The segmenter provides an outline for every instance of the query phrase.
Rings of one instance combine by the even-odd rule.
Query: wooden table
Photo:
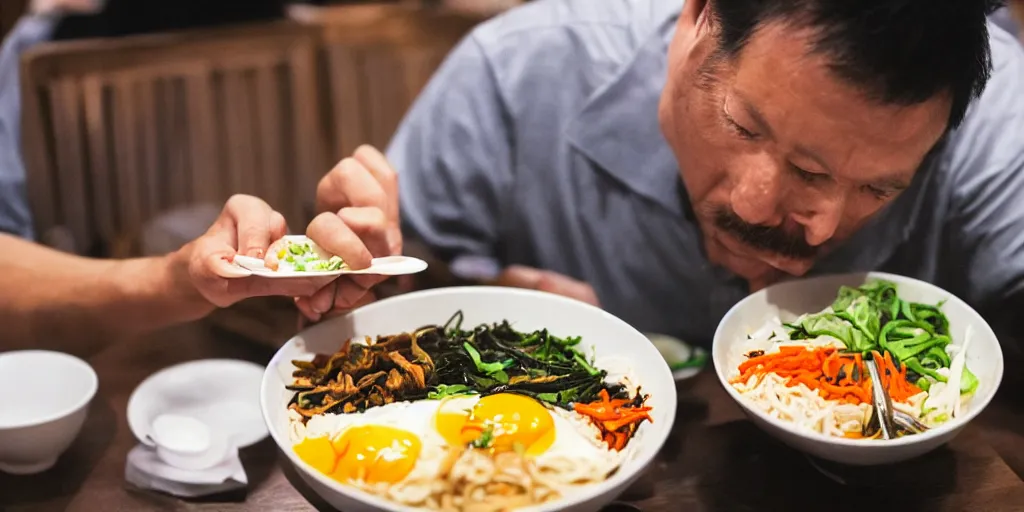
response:
[[[673,433],[658,460],[641,485],[624,498],[644,511],[847,510],[953,511],[976,510],[988,512],[1024,510],[1024,405],[1018,396],[1022,379],[1013,375],[1014,364],[1007,364],[1008,373],[1000,397],[950,445],[902,466],[841,472],[848,484],[837,483],[814,468],[804,456],[773,441],[746,420],[709,371],[680,386],[679,410]],[[199,322],[110,346],[86,357],[99,374],[100,388],[81,435],[53,469],[41,475],[19,477],[0,474],[0,510],[136,511],[141,510],[242,510],[277,511],[329,509],[306,489],[286,465],[270,438],[243,451],[242,457],[250,482],[248,491],[199,500],[185,500],[131,488],[123,479],[126,453],[137,443],[125,420],[126,404],[133,389],[147,376],[169,365],[202,358],[234,358],[267,364],[275,349]]]

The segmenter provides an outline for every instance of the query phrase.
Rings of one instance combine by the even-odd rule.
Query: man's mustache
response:
[[[767,252],[790,259],[805,260],[813,258],[818,254],[819,248],[808,244],[802,233],[798,234],[787,233],[779,226],[770,226],[756,225],[748,223],[726,207],[718,206],[712,212],[714,225],[719,229],[730,234],[746,245]]]

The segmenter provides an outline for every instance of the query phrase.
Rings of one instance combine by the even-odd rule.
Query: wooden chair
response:
[[[442,61],[458,41],[484,18],[439,9],[406,4],[402,5],[353,5],[320,7],[293,5],[289,14],[292,19],[320,29],[325,67],[326,96],[330,101],[330,149],[335,160],[348,156],[361,144],[368,143],[384,150],[405,113]]]
[[[271,24],[104,40],[72,41],[43,45],[24,55],[22,68],[24,117],[23,143],[27,166],[29,193],[37,231],[45,241],[48,231],[67,229],[74,239],[74,252],[122,256],[131,254],[133,245],[145,223],[171,208],[197,203],[221,203],[234,193],[249,193],[264,198],[287,217],[292,227],[304,226],[310,217],[316,181],[328,167],[317,77],[318,32],[298,23],[284,22]]]

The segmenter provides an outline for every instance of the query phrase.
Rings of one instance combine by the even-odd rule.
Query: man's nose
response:
[[[732,190],[730,200],[732,209],[741,219],[750,224],[764,226],[777,226],[783,222],[785,216],[781,207],[782,189],[781,168],[767,156],[749,156],[744,164],[747,169],[740,180]]]
[[[834,236],[842,218],[845,205],[845,195],[837,194],[833,196],[822,197],[815,201],[812,201],[810,207],[803,211],[791,215],[792,219],[802,225],[807,243],[812,246],[818,246],[826,242]]]

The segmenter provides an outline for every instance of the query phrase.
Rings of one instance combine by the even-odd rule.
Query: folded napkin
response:
[[[169,465],[159,458],[154,448],[140,444],[131,450],[127,457],[125,472],[125,477],[128,482],[140,488],[162,492],[180,497],[191,498],[212,495],[245,487],[247,483],[247,476],[239,458],[237,449],[232,449],[226,459],[217,465],[207,469],[195,471],[185,470]]]

